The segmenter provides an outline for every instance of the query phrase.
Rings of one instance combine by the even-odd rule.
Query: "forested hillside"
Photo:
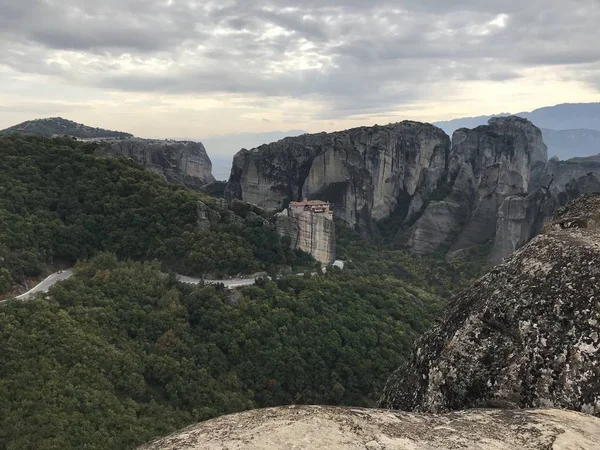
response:
[[[38,119],[24,122],[1,131],[3,134],[18,134],[47,137],[58,136],[71,136],[80,139],[124,139],[134,137],[129,133],[109,130],[88,126],[69,120],[58,117]]]
[[[427,280],[438,280],[438,286],[450,285],[452,277],[433,264],[429,272],[427,261],[414,261],[396,268],[415,284],[384,274],[369,273],[357,267],[316,277],[290,276],[277,282],[266,282],[236,292],[212,286],[194,287],[178,283],[174,277],[162,273],[157,263],[119,263],[114,255],[102,254],[79,266],[75,277],[54,287],[46,297],[23,303],[13,301],[0,308],[0,449],[125,449],[191,423],[218,415],[251,408],[296,403],[316,403],[373,406],[388,375],[407,357],[412,341],[430,323],[443,302],[439,296],[418,286]]]
[[[261,211],[241,202],[229,205],[185,188],[168,185],[158,176],[126,159],[99,158],[92,155],[93,144],[82,144],[70,139],[45,139],[30,137],[0,136],[0,294],[8,292],[17,284],[39,276],[53,263],[59,261],[71,264],[80,258],[88,258],[100,250],[115,252],[120,258],[157,259],[167,267],[184,274],[209,274],[216,276],[276,269],[280,266],[311,262],[309,256],[288,250],[272,227],[260,217]],[[198,226],[198,201],[206,205],[206,215],[210,216],[211,229]]]
[[[180,187],[171,186],[129,160],[93,157],[93,147],[65,139],[0,137],[0,258],[3,292],[31,277],[37,277],[57,261],[67,265],[79,260],[75,276],[28,302],[10,301],[0,305],[0,446],[9,450],[46,449],[127,449],[188,424],[230,412],[259,407],[297,403],[317,403],[367,406],[375,403],[390,372],[407,358],[413,340],[432,322],[449,297],[484,269],[468,257],[449,263],[442,259],[418,257],[403,251],[395,251],[338,226],[338,254],[348,263],[343,271],[332,267],[325,275],[290,276],[273,281],[261,280],[254,286],[232,292],[219,286],[192,286],[178,283],[173,272],[226,274],[267,269],[274,274],[280,267],[315,263],[306,255],[291,251],[259,210],[241,202],[226,203]]]

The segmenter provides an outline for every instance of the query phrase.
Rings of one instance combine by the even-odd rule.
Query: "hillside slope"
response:
[[[27,121],[0,131],[0,133],[7,134],[15,134],[39,136],[45,137],[62,136],[69,136],[81,139],[121,139],[134,137],[128,133],[118,131],[114,131],[91,127],[59,117],[47,118]]]
[[[0,295],[19,285],[22,291],[27,290],[26,281],[40,276],[56,262],[74,263],[77,259],[90,257],[99,251],[113,251],[120,257],[141,260],[158,259],[169,268],[183,274],[220,276],[271,270],[311,259],[290,250],[282,242],[273,225],[262,217],[260,210],[241,202],[226,203],[182,187],[169,185],[157,175],[124,158],[102,158],[93,155],[95,145],[81,143],[68,139],[47,139],[17,136],[0,136]]]

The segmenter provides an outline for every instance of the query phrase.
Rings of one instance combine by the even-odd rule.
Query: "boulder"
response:
[[[541,234],[454,299],[438,323],[416,343],[414,353],[408,364],[390,377],[380,401],[381,407],[411,411],[439,413],[452,410],[492,407],[517,408],[564,408],[600,416],[600,253],[600,194],[588,194],[557,211],[553,220],[545,225]],[[512,200],[504,204],[504,213],[518,225],[528,215],[527,199]]]

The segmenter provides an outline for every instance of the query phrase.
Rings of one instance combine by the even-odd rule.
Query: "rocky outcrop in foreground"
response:
[[[545,225],[543,233],[454,299],[441,320],[417,342],[413,356],[406,367],[401,368],[389,379],[380,403],[380,407],[421,412],[440,412],[470,408],[494,407],[515,408],[565,408],[600,416],[600,251],[600,194],[589,194],[558,210],[551,222]]]
[[[198,142],[186,141],[154,140],[134,138],[101,143],[95,153],[99,156],[120,156],[130,158],[139,164],[150,169],[164,177],[167,181],[182,184],[195,188],[199,188],[215,181],[212,172],[212,164],[203,145]]]
[[[89,126],[58,117],[39,119],[24,122],[1,131],[0,133],[9,134],[15,134],[32,135],[45,137],[62,136],[70,136],[79,139],[89,140],[96,139],[120,139],[131,138],[134,136],[128,133],[103,129]]]
[[[573,412],[554,410],[521,411],[481,410],[452,413],[436,416],[367,409],[307,406],[303,407],[287,407],[259,410],[218,418],[190,427],[174,434],[141,447],[142,450],[279,450],[283,449],[306,450],[322,449],[333,450],[440,450],[457,449],[490,450],[597,450],[600,446],[600,419]]]

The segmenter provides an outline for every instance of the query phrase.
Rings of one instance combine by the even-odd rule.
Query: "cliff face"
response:
[[[350,225],[369,225],[371,221],[386,218],[397,207],[400,198],[413,196],[422,176],[434,182],[443,174],[450,147],[449,138],[439,129],[431,125],[409,122],[404,122],[387,126],[365,127],[329,134],[325,133],[289,138],[251,150],[243,150],[236,155],[226,192],[226,197],[241,199],[273,211],[282,209],[291,201],[297,201],[304,197],[328,200],[333,203],[336,214]]]
[[[185,141],[167,141],[135,138],[101,143],[95,153],[99,156],[120,156],[127,157],[163,176],[167,181],[182,184],[195,188],[199,188],[216,180],[212,175],[212,164],[203,145],[197,142]]]
[[[487,410],[469,411],[436,416],[367,409],[312,406],[293,406],[252,411],[218,418],[195,425],[141,447],[146,450],[276,450],[284,449],[307,450],[319,449],[336,450],[433,450],[463,449],[496,450],[592,450],[600,448],[600,419],[572,412],[555,410],[517,411],[493,411]]]
[[[579,158],[563,161],[553,158],[546,164],[538,182],[539,187],[528,195],[510,196],[505,199],[499,210],[493,249],[490,256],[490,263],[499,264],[503,259],[511,254],[538,234],[542,228],[544,221],[551,217],[557,208],[587,193],[600,192],[600,156]]]
[[[236,155],[226,194],[230,198],[239,198],[272,210],[281,210],[290,202],[305,196],[333,202],[336,216],[352,226],[359,225],[368,230],[373,222],[389,217],[393,213],[400,216],[403,223],[396,236],[397,244],[419,254],[428,254],[438,251],[454,252],[477,245],[492,242],[490,262],[497,264],[538,234],[544,222],[558,207],[583,194],[600,190],[600,157],[578,158],[567,161],[547,160],[547,150],[540,130],[527,120],[510,116],[491,119],[488,125],[472,129],[459,129],[453,134],[452,145],[442,131],[430,125],[407,122],[381,127],[359,128],[339,133],[308,135],[287,139],[251,150],[243,150]]]
[[[513,117],[491,119],[489,125],[470,130],[460,129],[455,132],[452,141],[452,149],[444,180],[448,196],[430,202],[411,228],[401,233],[398,240],[416,253],[425,254],[444,246],[453,250],[457,250],[484,243],[494,238],[499,209],[506,197],[525,193],[538,183],[547,160],[547,149],[543,142],[540,130],[524,119]]]
[[[296,212],[292,209],[287,209],[280,213],[276,217],[276,226],[279,234],[290,237],[292,248],[299,249],[311,254],[318,262],[327,265],[332,264],[335,260],[335,227],[332,215],[328,213],[323,213],[317,214],[310,211],[298,211]]]
[[[551,224],[546,224],[544,232],[453,300],[443,317],[416,345],[412,360],[407,367],[400,368],[389,380],[379,404],[383,407],[410,411],[431,412],[483,407],[552,407],[565,408],[600,416],[600,300],[597,295],[600,289],[600,194],[586,196],[557,211]],[[523,210],[520,205],[514,207],[518,212]]]

